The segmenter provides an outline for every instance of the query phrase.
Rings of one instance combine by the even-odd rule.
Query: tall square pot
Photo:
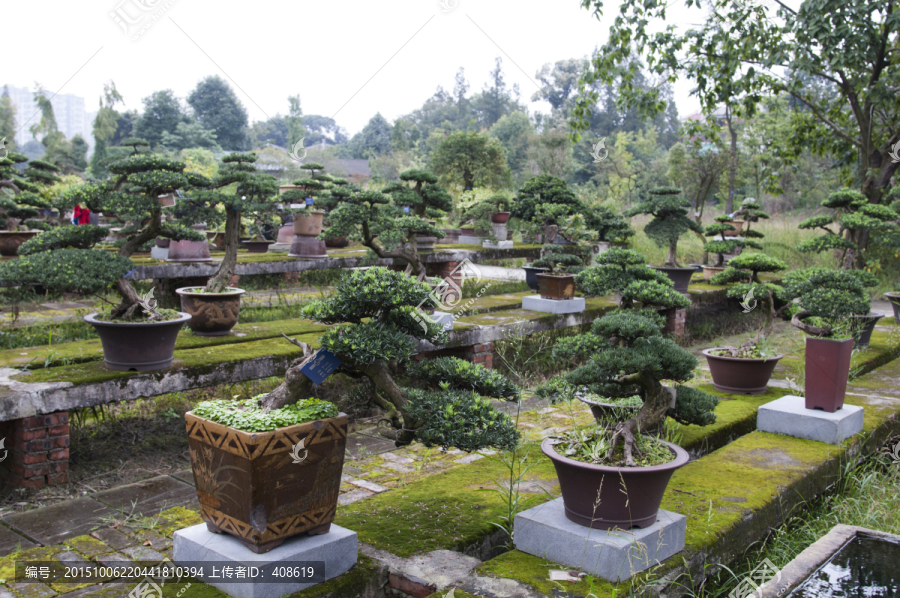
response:
[[[807,337],[805,359],[805,405],[807,409],[821,409],[831,414],[843,406],[849,375],[849,371],[854,339],[849,339],[841,341]]]

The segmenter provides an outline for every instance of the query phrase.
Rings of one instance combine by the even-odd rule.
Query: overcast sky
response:
[[[464,66],[471,93],[483,89],[496,56],[502,56],[507,85],[518,83],[524,102],[536,91],[535,74],[543,64],[586,55],[606,40],[611,13],[600,23],[575,0],[461,0],[319,1],[81,0],[3,1],[5,55],[0,83],[32,88],[37,80],[49,91],[84,96],[87,110],[95,112],[104,81],[114,80],[129,109],[142,109],[141,99],[158,90],[170,88],[183,99],[202,78],[216,73],[228,80],[247,109],[251,122],[287,112],[287,96],[299,93],[304,113],[333,116],[352,136],[377,112],[391,120],[420,106],[440,85],[450,91],[457,68]],[[689,95],[690,85],[676,84],[675,97],[681,116],[698,111],[699,103]],[[547,104],[529,103],[529,110],[549,111]]]

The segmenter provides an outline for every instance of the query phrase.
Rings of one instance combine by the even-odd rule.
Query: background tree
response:
[[[289,106],[288,116],[284,118],[288,129],[285,147],[291,150],[295,144],[305,137],[306,133],[299,94],[292,96],[288,96]],[[312,145],[312,139],[309,144]]]
[[[179,123],[190,123],[191,119],[187,116],[180,102],[172,90],[169,89],[155,92],[143,99],[144,111],[133,125],[133,135],[146,140],[154,148],[161,143],[163,131],[173,133]]]
[[[227,82],[216,74],[201,80],[187,98],[187,102],[193,110],[196,120],[206,129],[215,133],[218,144],[229,150],[243,150],[249,148],[248,119],[247,112]]]
[[[498,140],[505,150],[506,160],[508,167],[513,174],[522,174],[528,164],[528,154],[529,144],[535,130],[530,118],[524,113],[516,111],[500,118],[487,133]]]
[[[340,153],[341,157],[357,159],[365,159],[382,154],[389,153],[391,148],[391,127],[387,120],[378,112],[369,121],[362,130],[351,138],[341,149]]]
[[[441,179],[444,184],[458,184],[464,189],[472,189],[476,186],[501,187],[508,181],[509,173],[506,162],[504,149],[497,140],[481,133],[457,131],[451,134],[443,140],[431,157],[432,169]]]
[[[99,108],[93,123],[94,149],[91,159],[91,174],[97,178],[105,178],[108,174],[106,167],[108,142],[115,134],[118,128],[121,115],[115,108],[117,104],[125,102],[117,90],[114,82],[111,80],[104,84],[104,92],[99,101]]]
[[[545,242],[552,242],[561,221],[567,216],[584,212],[583,204],[562,178],[542,174],[528,180],[517,193],[510,211],[512,216],[533,224],[542,227]]]
[[[160,146],[167,149],[174,150],[180,150],[190,148],[203,148],[215,151],[221,151],[221,147],[217,141],[217,136],[215,132],[205,128],[201,123],[197,122],[188,123],[182,122],[177,124],[173,132],[163,131],[160,141]]]
[[[498,56],[495,60],[495,66],[489,76],[489,83],[485,85],[483,91],[473,97],[471,103],[477,116],[479,125],[483,128],[489,128],[503,116],[517,110],[523,110],[518,101],[519,92],[517,83],[511,91],[507,89],[503,75],[502,66],[502,59]]]
[[[0,138],[6,138],[5,147],[11,150],[16,149],[15,135],[17,130],[16,125],[16,108],[11,99],[8,92],[8,86],[4,85],[3,91],[0,95]]]

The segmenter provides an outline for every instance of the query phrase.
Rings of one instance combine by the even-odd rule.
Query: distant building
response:
[[[69,139],[78,134],[82,135],[89,144],[93,143],[91,132],[93,120],[85,110],[85,103],[84,98],[68,94],[59,94],[50,98],[59,130]],[[17,132],[15,138],[17,144],[21,146],[34,138],[28,128],[39,122],[40,115],[34,101],[34,95],[28,88],[20,88],[9,85],[7,87],[9,95],[16,108],[16,124]]]

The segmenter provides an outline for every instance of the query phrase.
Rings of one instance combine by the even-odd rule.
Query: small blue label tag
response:
[[[305,199],[306,205],[313,205],[313,201],[314,201],[312,197],[308,197],[306,198]]]
[[[405,213],[409,213],[410,211],[410,207],[408,206],[404,206],[403,209]]]
[[[126,276],[122,277],[127,279],[127,278],[136,272],[136,268],[134,269],[133,269],[124,275]]]
[[[332,353],[321,348],[316,354],[313,359],[301,368],[301,372],[309,378],[314,384],[319,385],[341,365],[342,361]]]

